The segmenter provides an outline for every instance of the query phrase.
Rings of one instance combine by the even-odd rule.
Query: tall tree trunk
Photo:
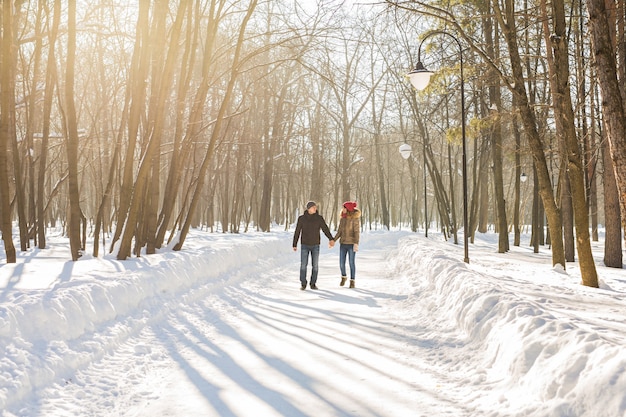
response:
[[[16,56],[17,47],[13,31],[13,27],[18,27],[17,21],[14,21],[18,15],[13,16],[12,8],[9,4],[8,8],[11,16],[6,29],[10,32],[1,40],[8,45],[3,45],[6,50],[6,55],[3,56],[2,64],[3,68],[2,77],[8,77],[6,86],[9,89],[3,99],[7,101],[6,106],[1,110],[8,113],[6,116],[8,140],[12,149],[13,165],[13,176],[15,184],[15,199],[17,203],[17,214],[20,245],[22,251],[28,250],[28,230],[25,206],[26,200],[25,191],[23,185],[24,181],[20,156],[21,152],[18,146],[16,127],[16,121],[15,110],[16,106],[15,99],[15,82]]]
[[[78,132],[74,96],[75,50],[76,52],[76,0],[68,0],[68,38],[66,71],[65,84],[66,118],[68,175],[69,200],[70,210],[69,226],[68,230],[69,234],[71,255],[73,261],[78,260],[82,254],[80,229],[82,214],[80,207],[80,203],[78,171]]]
[[[455,191],[453,177],[453,173],[458,172],[458,170],[452,164],[452,148],[450,142],[447,142],[447,159],[449,176],[448,176],[450,195],[450,204],[449,211],[451,214],[451,222],[453,229],[454,244],[458,244],[458,223],[456,214]]]
[[[230,151],[225,154],[224,160],[221,166],[218,170],[220,178],[220,182],[222,183],[221,198],[221,218],[222,232],[225,233],[229,230],[230,220],[230,212],[229,208],[230,202],[230,191],[231,187],[230,180],[230,170],[228,164],[230,157]]]
[[[245,189],[247,174],[245,146],[241,142],[232,152],[236,153],[235,162],[235,177],[233,187],[233,205],[231,211],[231,219],[233,219],[231,229],[231,233],[239,233],[241,224],[243,220],[243,216],[242,216],[245,205]],[[237,135],[240,141],[242,142],[250,137],[248,131],[244,129],[241,135]]]
[[[480,183],[479,200],[478,225],[478,233],[487,233],[489,225],[489,173],[485,170],[481,169],[482,174],[477,181]],[[481,155],[481,159],[486,158],[491,153],[487,151]]]
[[[622,229],[626,232],[626,146],[624,146],[624,138],[626,138],[626,114],[621,93],[623,86],[617,77],[618,71],[614,44],[611,38],[610,19],[609,12],[606,8],[604,0],[587,0],[587,7],[589,11],[590,23],[589,25],[592,37],[593,51],[597,65],[595,66],[598,76],[598,81],[602,95],[602,106],[610,152],[619,195]]]
[[[181,35],[181,29],[187,9],[187,3],[191,0],[185,0],[180,2],[174,23],[170,31],[170,37],[169,44],[166,40],[166,30],[165,25],[168,12],[168,0],[156,1],[155,8],[155,32],[151,37],[154,43],[153,50],[156,54],[153,58],[153,71],[154,79],[149,117],[151,126],[150,142],[155,142],[152,146],[152,154],[148,156],[150,163],[151,179],[147,189],[148,194],[145,220],[146,242],[146,254],[153,254],[160,245],[157,234],[158,220],[157,216],[159,205],[161,159],[159,150],[161,145],[165,122],[167,118],[167,101],[174,76],[174,72],[179,52],[178,46]],[[169,46],[166,53],[157,53],[167,42]]]
[[[520,203],[521,205],[521,176],[523,173],[521,167],[521,135],[518,126],[516,117],[514,114],[511,124],[512,133],[515,139],[515,189],[514,212],[514,246],[520,246],[521,234]]]
[[[582,134],[583,154],[583,166],[586,167],[585,178],[587,201],[591,223],[591,237],[594,242],[598,242],[598,178],[597,171],[598,163],[596,138],[594,126],[595,114],[595,103],[594,99],[595,81],[591,82],[590,94],[587,93],[587,84],[591,78],[587,70],[586,23],[583,0],[577,3],[578,10],[577,25],[574,25],[575,41],[576,72],[578,105],[578,127]],[[585,104],[588,96],[589,102]],[[590,128],[589,120],[592,120]]]
[[[427,164],[432,182],[438,211],[440,216],[445,239],[448,239],[450,233],[453,227],[452,222],[450,217],[451,209],[448,196],[445,191],[445,188],[441,174],[435,162],[435,157],[431,146],[426,146],[426,154],[429,162]]]
[[[293,66],[288,69],[282,82],[282,87],[278,93],[277,99],[273,114],[273,122],[271,127],[268,131],[263,146],[264,151],[262,192],[260,205],[259,222],[259,226],[263,232],[269,232],[271,223],[271,208],[274,173],[274,165],[275,149],[284,140],[285,126],[285,107],[294,67]]]
[[[416,177],[415,160],[411,155],[407,160],[409,166],[410,178],[410,192],[411,204],[410,208],[411,212],[411,231],[416,232],[418,228],[417,209],[417,196]]]
[[[424,152],[424,156],[428,170],[428,175],[430,176],[438,212],[440,216],[445,238],[446,240],[453,227],[450,215],[451,211],[451,207],[448,196],[446,193],[444,183],[440,171],[437,167],[435,156],[429,138],[428,132],[422,118],[417,118],[419,136],[425,141]]]
[[[540,198],[538,190],[539,188],[539,184],[536,171],[535,163],[533,161],[533,190],[531,232],[531,244],[534,253],[539,253],[539,247],[541,243],[541,239],[543,228],[542,217],[542,213],[540,205]]]
[[[43,50],[43,33],[42,25],[44,12],[48,10],[47,2],[40,2],[37,6],[37,10],[35,26],[35,43],[33,52],[34,56],[33,61],[33,71],[30,95],[26,109],[27,121],[25,140],[27,147],[33,152],[26,152],[26,161],[28,173],[28,185],[26,189],[28,212],[29,239],[34,239],[34,244],[37,245],[37,240],[36,195],[35,152],[36,147],[34,137],[41,116],[40,107],[36,104],[41,97],[38,87],[40,84],[42,76],[41,65]],[[49,17],[49,13],[46,13],[46,17]]]
[[[351,199],[351,185],[350,181],[352,156],[350,152],[350,146],[352,131],[346,122],[342,129],[342,136],[341,147],[342,151],[341,170],[341,197],[342,201],[347,201]]]
[[[195,51],[198,44],[200,18],[192,25],[193,16],[201,16],[197,8],[194,14],[193,2],[188,1],[187,15],[188,23],[185,43],[186,47],[181,61],[176,107],[176,116],[172,155],[170,161],[168,174],[163,194],[163,198],[156,239],[157,247],[161,247],[170,224],[178,194],[178,190],[183,174],[181,166],[188,156],[191,148],[189,141],[183,143],[184,125],[184,117],[186,105],[186,98],[189,92],[191,76],[196,55]],[[197,129],[197,126],[190,126],[191,130]],[[201,87],[199,91],[205,91]],[[199,7],[199,2],[195,5]]]
[[[619,191],[618,191],[613,164],[611,159],[608,141],[606,137],[606,130],[599,124],[603,121],[597,121],[596,112],[597,85],[594,81],[591,86],[590,103],[590,142],[589,149],[591,150],[596,137],[600,138],[601,159],[603,167],[601,176],[603,180],[605,229],[604,256],[604,264],[608,267],[623,268],[622,237]],[[618,0],[616,14],[617,33],[613,42],[622,46],[618,50],[619,55],[617,62],[619,70],[619,79],[623,80],[626,69],[626,45],[624,45],[624,0]],[[626,90],[621,82],[622,92],[622,102],[626,102]],[[596,173],[596,161],[588,169]],[[597,75],[593,74],[592,80],[597,80]],[[613,28],[612,23],[608,27]],[[596,68],[597,64],[591,67]],[[596,184],[597,180],[592,182]]]
[[[328,125],[324,119],[322,106],[316,106],[308,110],[308,116],[311,120],[309,134],[311,145],[311,156],[312,166],[310,174],[311,182],[311,188],[310,195],[304,198],[310,198],[314,201],[321,202],[324,198],[324,192],[326,185],[327,175],[325,175],[326,165],[324,156],[325,142],[321,139],[328,134]],[[316,92],[317,96],[313,100],[320,103],[323,100],[326,93],[326,85],[320,82]],[[303,207],[307,201],[302,201],[297,207]]]
[[[547,59],[550,77],[550,85],[553,97],[552,101],[555,114],[556,136],[559,140],[558,146],[561,156],[561,161],[557,191],[557,197],[560,203],[563,226],[564,252],[566,262],[575,262],[575,257],[573,207],[572,192],[570,180],[568,174],[568,161],[567,163],[568,148],[566,136],[571,133],[574,126],[573,112],[571,112],[571,105],[569,106],[572,119],[567,118],[569,115],[564,114],[564,106],[560,101],[569,98],[563,96],[558,83],[559,79],[558,56],[556,58],[557,51],[555,46],[553,55],[552,47],[546,49]],[[555,42],[551,39],[557,39],[556,33],[551,34],[548,15],[545,0],[542,0],[540,5],[541,9],[544,35],[544,39],[547,45]],[[572,124],[572,127],[567,126],[568,122]],[[552,17],[556,20],[556,15]]]
[[[61,0],[55,0],[53,8],[53,21],[48,34],[49,43],[46,70],[46,78],[44,94],[41,147],[40,148],[39,165],[37,183],[37,220],[38,246],[41,250],[46,248],[46,239],[45,234],[46,224],[45,183],[46,179],[48,148],[50,129],[52,107],[55,87],[57,80],[56,53],[56,41],[60,22],[61,10]]]
[[[100,171],[102,177],[100,181],[102,189],[99,202],[95,201],[98,204],[93,226],[93,248],[92,255],[95,257],[99,256],[100,248],[100,238],[101,232],[103,232],[102,245],[106,244],[105,237],[107,231],[111,231],[110,218],[107,214],[111,209],[115,200],[113,193],[113,189],[118,178],[117,173],[120,162],[120,155],[124,133],[126,126],[130,101],[130,89],[125,89],[121,114],[121,122],[117,131],[111,133],[110,136],[115,136],[115,141],[112,149],[110,149],[110,143],[106,143],[98,148],[98,156],[100,163]],[[101,45],[105,44],[104,38],[98,38],[96,44],[98,60],[101,62],[105,62],[106,49]],[[105,86],[107,82],[107,68],[103,65],[99,65],[98,68],[99,81],[101,86]],[[115,95],[106,89],[102,93],[102,99],[104,103],[110,103]],[[109,126],[109,114],[106,114],[103,126]],[[108,164],[108,175],[103,175]],[[104,11],[101,9],[102,19],[104,19]]]
[[[561,213],[554,200],[553,189],[541,138],[538,131],[535,115],[529,103],[524,80],[522,65],[515,29],[515,17],[513,0],[506,0],[506,21],[498,9],[497,15],[507,43],[513,77],[513,83],[508,86],[514,95],[520,112],[520,118],[528,137],[531,150],[535,163],[537,177],[539,185],[539,193],[543,202],[552,238],[552,261],[553,265],[561,264],[564,269],[566,265],[563,246]]]
[[[563,233],[565,257],[566,262],[575,262],[574,227],[574,220],[573,203],[571,186],[567,171],[567,162],[563,159],[561,166],[559,177],[559,183],[557,187],[557,193],[560,199],[560,203],[563,225]],[[564,145],[561,153],[565,158],[567,150]]]
[[[146,81],[149,67],[148,63],[149,50],[147,46],[149,33],[149,2],[141,1],[139,7],[135,43],[128,85],[131,97],[131,104],[127,121],[122,122],[128,126],[127,148],[123,160],[124,164],[122,168],[122,182],[120,192],[120,198],[116,221],[116,228],[111,243],[110,251],[112,252],[125,227],[131,228],[134,232],[135,224],[127,223],[127,218],[133,192],[133,173],[135,166],[135,152],[141,116],[145,106],[146,94]]]
[[[604,173],[603,177],[604,189],[604,204],[605,226],[604,259],[604,263],[607,267],[618,268],[623,268],[622,242],[621,229],[620,225],[621,221],[621,217],[619,207],[619,195],[607,141],[602,139],[602,155],[604,163]]]
[[[494,196],[496,204],[496,221],[498,225],[498,253],[506,253],[509,249],[508,228],[506,210],[506,202],[504,196],[504,190],[502,144],[502,130],[500,117],[496,117],[494,123],[491,134],[491,140],[493,168],[494,192]],[[488,82],[488,86],[490,106],[500,112],[502,108],[500,85],[497,75],[490,67]],[[497,55],[497,49],[495,44],[491,18],[484,19],[485,27],[484,32],[487,45],[487,54],[495,61],[499,58]],[[491,16],[491,13],[486,14]]]
[[[494,179],[494,197],[496,201],[496,209],[497,213],[496,220],[498,224],[498,253],[506,253],[509,249],[508,228],[506,210],[506,202],[504,198],[504,182],[502,166],[502,139],[500,127],[496,126],[492,135],[492,147]]]
[[[380,140],[381,132],[381,128],[383,120],[382,114],[386,104],[387,99],[386,88],[385,91],[380,109],[377,109],[376,95],[373,95],[371,100],[372,110],[372,124],[374,128],[373,136],[374,142],[374,147],[373,151],[376,165],[376,176],[380,201],[380,205],[382,217],[382,224],[388,230],[390,229],[389,212],[385,183],[385,176],[382,158],[382,153]],[[374,76],[375,72],[372,68],[371,74],[372,83],[376,83]],[[372,67],[374,67],[376,63],[376,59],[371,59]],[[417,193],[415,198],[417,200]]]
[[[27,220],[26,209],[26,197],[24,185],[25,181],[22,162],[20,158],[21,154],[26,153],[20,151],[15,127],[16,123],[15,116],[15,95],[11,94],[9,98],[11,100],[10,109],[10,126],[13,126],[10,130],[13,161],[13,169],[15,185],[15,198],[17,202],[17,207],[18,227],[20,239],[20,250],[27,251],[29,244],[29,240]],[[15,86],[14,74],[12,70],[13,65],[9,66],[11,80],[11,84]]]
[[[321,139],[323,135],[323,128],[324,124],[322,121],[321,110],[321,106],[315,106],[315,109],[308,114],[311,119],[310,135],[312,167],[310,175],[311,177],[311,189],[310,198],[314,201],[319,202],[322,198],[324,192],[324,188],[326,176],[324,174],[325,165],[323,156],[323,143]],[[303,201],[299,206],[303,206],[307,203]]]
[[[0,227],[4,244],[7,263],[16,263],[16,252],[13,241],[12,232],[12,218],[11,214],[8,157],[8,147],[12,137],[13,126],[11,126],[11,104],[14,100],[14,85],[11,81],[11,75],[13,63],[13,31],[12,0],[3,0],[2,9],[2,35],[1,42],[0,89]]]
[[[470,207],[470,220],[471,242],[474,243],[475,235],[478,228],[480,210],[485,211],[480,208],[483,204],[488,204],[488,195],[486,192],[486,202],[482,202],[483,196],[483,178],[488,175],[482,175],[487,165],[488,152],[484,151],[485,143],[474,146],[474,152],[472,160],[472,195]]]
[[[264,232],[269,232],[271,224],[271,195],[273,187],[273,171],[274,161],[273,148],[272,144],[274,134],[269,134],[263,144],[263,153],[264,157],[263,164],[262,187],[259,216],[259,228]]]
[[[379,190],[382,220],[383,227],[384,225],[387,230],[390,230],[389,210],[386,191],[385,186],[385,175],[382,160],[380,139],[380,135],[377,131],[374,135],[374,149],[377,172],[378,188]]]

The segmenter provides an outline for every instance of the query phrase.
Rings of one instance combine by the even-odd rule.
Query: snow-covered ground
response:
[[[577,265],[569,263],[567,271],[552,268],[548,249],[534,255],[526,240],[506,254],[496,254],[496,235],[481,235],[470,247],[470,265],[462,263],[463,248],[432,234],[430,238],[405,232],[364,232],[357,258],[357,289],[339,287],[338,248],[322,248],[318,291],[299,291],[299,254],[291,250],[291,232],[255,233],[236,235],[192,231],[182,251],[161,250],[158,254],[120,261],[108,256],[71,262],[65,238],[51,238],[50,249],[19,253],[17,264],[0,265],[0,411],[2,417],[27,416],[391,416],[460,416],[605,417],[626,416],[626,271],[601,267],[602,245],[594,243],[602,289],[582,287]]]

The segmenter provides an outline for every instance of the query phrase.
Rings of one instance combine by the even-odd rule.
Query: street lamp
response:
[[[417,231],[417,207],[416,182],[414,168],[414,161],[410,159],[412,152],[412,147],[407,143],[405,143],[399,147],[399,151],[404,160],[408,160],[411,180],[411,221],[412,225],[411,228],[413,232]]]
[[[424,141],[424,158],[423,167],[424,173],[423,171],[424,191],[424,205],[425,227],[425,237],[428,237],[428,221],[427,198],[426,171],[426,162],[425,145]],[[408,160],[412,153],[412,148],[409,144],[405,143],[399,146],[399,151],[403,159]],[[412,166],[410,163],[410,169]]]
[[[426,34],[419,44],[418,51],[418,61],[416,67],[407,74],[412,85],[419,90],[423,90],[428,84],[433,73],[425,68],[421,61],[421,48],[424,41],[434,35],[439,34],[446,35],[452,38],[457,44],[459,48],[460,67],[461,101],[462,145],[462,171],[463,193],[463,216],[464,238],[464,262],[469,264],[468,239],[469,232],[468,228],[467,197],[467,168],[466,145],[466,127],[464,88],[463,63],[462,45],[458,39],[453,35],[445,31],[433,31]]]
[[[409,144],[405,143],[399,147],[399,151],[403,159],[407,160],[411,155],[412,151],[412,148]]]

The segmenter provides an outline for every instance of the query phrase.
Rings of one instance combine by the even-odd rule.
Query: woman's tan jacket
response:
[[[341,239],[340,244],[359,244],[360,236],[360,221],[361,213],[359,209],[355,209],[354,211],[350,212],[344,208],[342,211],[338,230],[334,238],[335,241]]]

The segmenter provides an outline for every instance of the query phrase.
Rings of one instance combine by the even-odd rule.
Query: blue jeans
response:
[[[311,255],[312,265],[312,270],[310,282],[311,285],[315,285],[317,279],[319,267],[319,259],[320,245],[307,245],[301,244],[301,256],[300,277],[301,285],[306,286],[307,282],[306,278],[308,262],[309,254]]]
[[[343,276],[347,276],[346,271],[346,255],[348,255],[350,268],[350,279],[355,279],[356,268],[355,265],[355,257],[356,253],[355,253],[353,244],[340,244],[340,256],[339,258],[341,274]]]

